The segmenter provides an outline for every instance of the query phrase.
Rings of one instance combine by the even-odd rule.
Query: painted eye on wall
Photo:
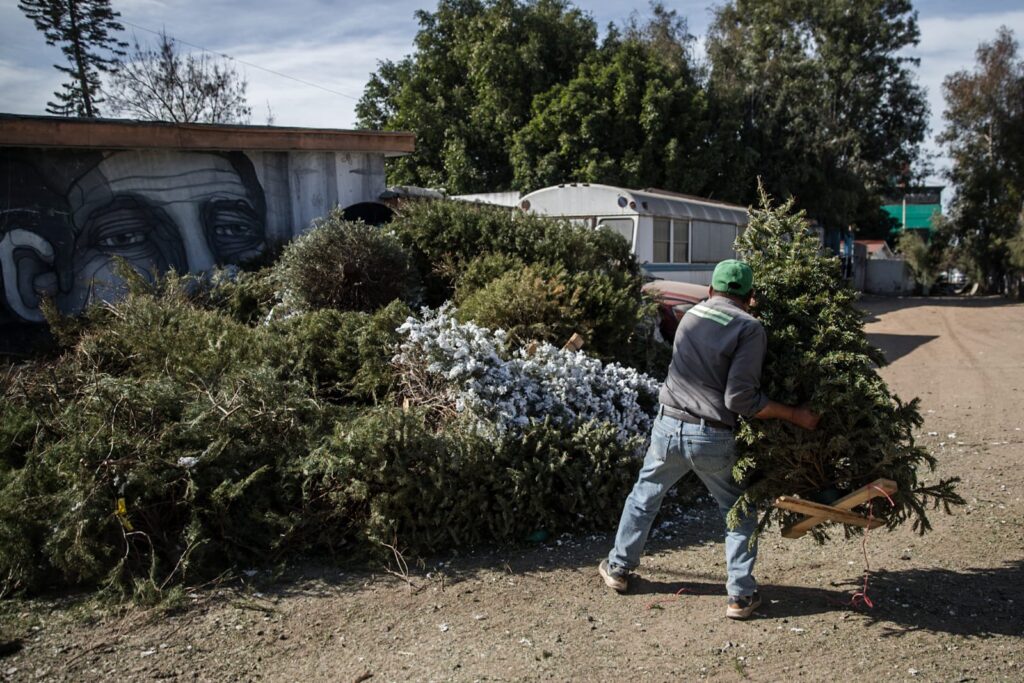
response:
[[[141,248],[151,241],[153,229],[146,213],[139,206],[127,205],[124,201],[97,211],[91,218],[88,232],[91,236],[92,245],[101,250],[111,252],[123,252]]]
[[[214,226],[214,234],[220,237],[244,237],[256,234],[256,226],[251,224],[241,223],[219,222]]]
[[[218,199],[210,202],[203,208],[202,217],[207,236],[207,240],[219,264],[240,263],[262,253],[265,247],[265,228],[262,218],[247,201],[231,199]]]
[[[115,196],[108,204],[94,208],[83,223],[81,233],[75,240],[75,249],[84,262],[95,257],[97,252],[106,256],[124,258],[140,271],[144,270],[154,276],[172,269],[185,273],[188,269],[187,261],[176,226],[160,209],[149,204],[145,198],[129,194]]]
[[[112,248],[123,248],[140,244],[146,241],[148,235],[141,231],[130,231],[116,234],[106,237],[97,240],[96,244],[101,247]]]

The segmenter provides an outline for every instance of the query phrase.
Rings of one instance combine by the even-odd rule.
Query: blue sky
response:
[[[316,0],[245,0],[112,0],[123,21],[147,29],[163,29],[180,40],[228,54],[240,60],[321,85],[334,94],[242,64],[237,65],[246,77],[254,124],[266,123],[268,103],[276,125],[346,128],[354,126],[354,104],[380,59],[398,59],[412,51],[412,41],[418,27],[413,13],[418,9],[432,10],[437,4],[426,0],[363,2]],[[972,67],[979,42],[992,40],[998,27],[1006,24],[1024,42],[1024,7],[1020,0],[930,0],[916,3],[921,31],[921,44],[908,53],[922,61],[917,71],[920,84],[927,88],[932,111],[932,136],[942,129],[942,78],[955,71]],[[40,114],[63,78],[51,65],[63,59],[58,48],[47,46],[42,36],[20,12],[14,0],[0,3],[0,112]],[[580,1],[574,4],[592,14],[600,27],[626,19],[632,11],[647,12],[648,0]],[[702,42],[715,0],[665,2],[688,20],[691,32]],[[154,37],[144,30],[125,26],[143,42]],[[938,151],[931,141],[928,148]]]

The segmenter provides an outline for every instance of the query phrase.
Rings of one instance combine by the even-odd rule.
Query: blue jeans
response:
[[[639,564],[641,554],[656,515],[668,490],[686,473],[693,470],[714,497],[724,518],[744,490],[733,480],[732,469],[736,461],[735,439],[731,431],[698,424],[686,423],[659,413],[653,425],[650,445],[637,481],[625,503],[615,539],[615,545],[608,557],[609,564],[635,569]],[[757,515],[752,511],[739,527],[726,532],[725,551],[728,575],[727,588],[729,596],[751,596],[758,586],[752,574],[757,554],[756,543],[749,543],[757,525]]]

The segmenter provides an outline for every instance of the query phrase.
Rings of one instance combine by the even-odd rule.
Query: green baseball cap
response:
[[[749,265],[744,262],[729,258],[718,263],[713,272],[711,283],[713,290],[743,297],[750,293],[753,283],[753,272]]]

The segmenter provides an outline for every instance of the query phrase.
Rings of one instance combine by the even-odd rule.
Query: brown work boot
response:
[[[741,620],[746,619],[753,613],[755,609],[761,605],[761,598],[759,592],[755,591],[752,596],[740,597],[730,596],[729,598],[726,616],[729,618]]]
[[[608,560],[607,559],[600,561],[599,568],[599,573],[603,579],[606,585],[620,593],[626,591],[628,587],[628,578],[629,572],[625,568],[618,565],[609,565]]]

